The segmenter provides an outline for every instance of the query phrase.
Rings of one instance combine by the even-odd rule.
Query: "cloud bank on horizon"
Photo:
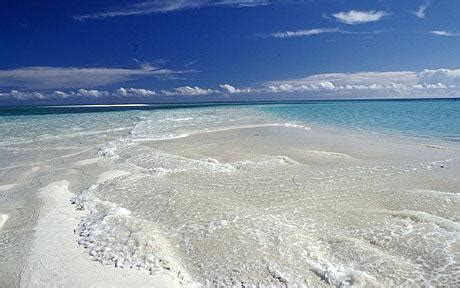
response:
[[[177,99],[194,101],[237,100],[315,99],[460,97],[460,59],[457,52],[460,48],[460,25],[450,18],[460,13],[460,4],[425,0],[370,2],[365,5],[358,1],[340,3],[330,0],[321,1],[309,0],[169,0],[109,1],[103,4],[92,5],[90,1],[84,0],[80,7],[56,22],[65,28],[62,34],[37,20],[34,25],[23,23],[20,30],[7,17],[3,19],[6,29],[0,33],[0,41],[7,44],[0,51],[14,57],[3,57],[0,61],[0,105],[13,103],[64,103],[68,101],[136,101],[151,102]],[[40,41],[23,42],[37,35]],[[16,16],[23,21],[20,8]],[[154,61],[145,61],[137,59],[161,59]],[[55,46],[54,51],[47,50]]]
[[[283,94],[286,99],[297,99],[301,97],[316,99],[326,98],[351,99],[382,98],[418,98],[438,96],[443,97],[457,97],[460,92],[460,69],[440,69],[432,70],[426,69],[421,71],[360,72],[354,73],[332,73],[312,75],[296,79],[268,81],[258,86],[250,87],[236,87],[227,83],[221,84],[215,88],[204,88],[196,86],[188,86],[178,87],[168,90],[154,90],[139,88],[127,88],[121,87],[113,91],[81,88],[77,90],[32,91],[23,91],[13,90],[0,93],[0,99],[8,97],[18,100],[34,100],[81,98],[85,99],[98,98],[110,96],[122,99],[138,98],[147,101],[160,97],[183,96],[203,96],[207,95],[218,96],[228,100],[227,96],[251,94],[272,99],[278,94]]]

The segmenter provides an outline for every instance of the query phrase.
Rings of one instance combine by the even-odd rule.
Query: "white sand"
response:
[[[32,250],[22,275],[20,287],[176,287],[180,286],[173,279],[166,275],[149,276],[148,272],[131,269],[127,270],[110,266],[106,266],[91,260],[89,256],[76,242],[77,238],[73,231],[84,212],[76,211],[68,200],[74,195],[68,189],[69,183],[64,180],[52,183],[40,190],[39,195],[44,203],[38,221]]]
[[[85,166],[95,164],[101,159],[103,158],[101,157],[95,157],[97,158],[93,158],[81,160],[75,163],[75,166]]]
[[[0,185],[0,192],[8,191],[9,190],[16,186],[16,184],[8,184],[6,185]]]
[[[130,174],[129,172],[120,170],[112,170],[104,172],[98,176],[97,183],[103,183],[116,178],[122,176]]]
[[[349,154],[342,153],[325,151],[317,150],[308,150],[304,152],[307,153],[309,153],[315,155],[326,157],[334,157],[346,159],[351,159],[354,158],[348,155]]]

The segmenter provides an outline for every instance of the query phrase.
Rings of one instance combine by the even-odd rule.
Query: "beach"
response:
[[[131,285],[138,287],[387,287],[455,287],[459,285],[460,217],[460,144],[448,137],[422,137],[385,133],[377,129],[362,130],[335,125],[312,123],[271,113],[270,107],[230,106],[154,110],[131,110],[66,114],[9,116],[1,118],[0,180],[0,278],[4,287],[125,287]]]

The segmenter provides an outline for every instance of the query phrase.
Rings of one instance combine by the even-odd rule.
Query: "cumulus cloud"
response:
[[[460,69],[436,69],[434,70],[426,69],[421,72],[417,74],[418,80],[419,83],[436,84],[442,84],[448,86],[460,86]]]
[[[221,84],[217,89],[203,88],[196,86],[185,86],[163,90],[154,90],[142,88],[127,88],[121,87],[112,91],[91,89],[40,91],[27,91],[11,90],[7,92],[0,92],[0,98],[4,100],[20,100],[18,101],[81,98],[86,100],[97,99],[107,99],[125,97],[129,98],[179,96],[204,96],[209,95],[213,97],[219,95],[224,96],[228,94],[235,95],[242,94],[250,96],[258,95],[262,98],[270,98],[269,94],[279,94],[280,99],[292,97],[288,95],[297,95],[299,99],[318,98],[338,99],[351,98],[359,98],[363,99],[374,98],[404,98],[427,97],[460,97],[460,69],[426,69],[421,71],[360,72],[354,73],[331,73],[311,75],[296,79],[270,81],[257,86],[242,88],[238,88],[229,84]]]
[[[16,90],[12,90],[8,92],[0,92],[0,98],[9,99],[23,100],[36,99],[46,99],[47,97],[46,95],[40,92],[25,92]]]
[[[75,95],[74,91],[72,95],[72,93],[56,90],[57,91],[52,92],[52,96],[56,97],[57,98],[68,98]]]
[[[7,92],[0,92],[0,98],[7,99],[23,100],[42,99],[58,99],[81,98],[89,99],[102,98],[111,99],[109,98],[132,97],[151,97],[174,96],[198,96],[222,93],[218,90],[208,89],[195,86],[183,86],[167,90],[155,91],[155,90],[140,88],[127,88],[121,87],[112,91],[92,89],[65,90],[65,91],[60,90],[48,91],[25,91],[11,90]],[[251,91],[248,89],[237,89],[232,86],[234,93],[241,93]],[[231,89],[230,85],[227,87]]]
[[[193,86],[182,86],[184,87],[179,87],[169,90],[154,91],[154,90],[139,88],[124,88],[122,87],[116,90],[114,94],[120,96],[140,96],[144,97],[155,96],[193,96],[206,95],[214,93],[218,93],[218,91],[210,89],[201,88],[196,86],[192,87]]]
[[[251,7],[265,5],[269,4],[274,1],[266,0],[217,0],[213,1],[209,0],[151,0],[120,7],[109,8],[105,11],[90,14],[73,16],[75,20],[83,21],[91,19],[99,19],[123,16],[142,15],[172,12],[182,10],[195,9],[210,6],[219,6],[242,7]]]
[[[425,2],[419,6],[417,10],[412,13],[417,17],[422,19],[425,18],[427,9],[430,6],[431,2],[429,1],[427,1]]]
[[[89,98],[98,98],[108,96],[110,96],[110,92],[104,90],[86,89],[79,89],[76,91],[64,91],[58,90],[45,92],[41,91],[19,91],[14,89],[7,92],[0,92],[0,97],[11,99],[22,100],[33,100],[56,99],[64,99],[80,97]]]
[[[250,88],[237,88],[229,84],[222,84],[218,86],[225,91],[224,92],[231,94],[248,93],[252,92],[252,89]]]
[[[338,73],[334,73],[313,75],[302,78],[289,80],[273,81],[265,83],[265,91],[275,93],[321,93],[319,95],[330,95],[338,97],[366,98],[379,97],[389,98],[437,96],[460,96],[460,69],[436,69],[434,70],[424,70],[420,72],[412,71],[378,72]],[[430,94],[435,90],[440,94]]]
[[[398,84],[407,82],[415,77],[414,72],[399,71],[397,72],[370,72],[348,73],[334,73],[313,75],[302,78],[285,81],[272,81],[267,83],[267,87],[275,87],[271,90],[281,89],[285,91],[308,90],[339,90],[362,89],[381,89],[386,87],[391,88]]]
[[[328,33],[337,33],[341,31],[337,28],[333,29],[334,28],[319,28],[315,29],[308,29],[292,31],[288,31],[276,32],[269,35],[267,35],[276,38],[283,38],[302,37],[310,36]]]
[[[434,35],[441,36],[451,37],[456,36],[460,36],[460,33],[455,33],[446,31],[436,30],[432,30],[434,31],[430,31],[429,33]]]
[[[104,67],[92,68],[70,67],[51,67],[47,66],[41,67],[26,67],[7,70],[0,70],[0,87],[24,88],[41,89],[57,89],[101,86],[109,84],[129,81],[141,77],[167,78],[179,74],[187,73],[192,71],[186,71],[174,70],[156,67],[149,65],[142,65],[142,67],[133,69],[127,68],[112,68]]]
[[[77,95],[79,95],[87,97],[100,97],[109,95],[109,92],[105,91],[97,90],[93,89],[89,90],[85,89],[79,89],[77,93]]]
[[[116,94],[122,96],[142,96],[146,97],[149,96],[153,96],[157,95],[157,92],[152,90],[139,88],[126,88],[120,87],[122,88],[117,89]]]
[[[338,21],[346,24],[353,25],[360,24],[364,23],[380,21],[383,17],[390,15],[390,14],[385,11],[378,11],[374,10],[370,11],[362,11],[350,10],[352,11],[344,12],[339,12],[331,15]]]
[[[185,87],[180,87],[176,88],[173,90],[163,90],[160,92],[164,95],[169,96],[179,96],[177,95],[184,96],[193,96],[206,95],[214,93],[218,93],[218,91],[210,89],[206,89],[195,86],[196,87],[187,86],[183,86]]]

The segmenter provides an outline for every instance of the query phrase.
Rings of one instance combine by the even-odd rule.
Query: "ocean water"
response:
[[[44,183],[50,179],[76,181],[95,177],[91,184],[75,193],[71,203],[87,212],[75,230],[79,244],[91,259],[105,264],[171,274],[184,286],[213,287],[390,287],[459,287],[460,183],[459,120],[459,102],[454,100],[430,100],[426,101],[345,101],[235,105],[110,107],[32,107],[0,109],[0,176],[5,185],[23,179],[32,183]],[[397,141],[397,137],[385,138],[386,133],[419,137],[422,141]],[[322,129],[322,125],[338,127],[344,132],[339,135]],[[347,128],[378,134],[347,134]],[[105,170],[102,175],[89,175],[94,171]]]
[[[453,141],[460,141],[460,101],[456,99],[443,99],[441,100],[392,100],[370,101],[327,101],[311,102],[306,104],[274,105],[264,106],[259,109],[286,119],[310,123],[323,124],[383,133],[411,136],[430,137]]]
[[[451,141],[460,141],[460,99],[418,99],[416,100],[357,100],[323,101],[281,102],[267,102],[260,106],[260,102],[232,103],[184,104],[154,104],[118,106],[105,105],[46,106],[6,107],[0,107],[0,118],[2,122],[14,120],[14,116],[50,115],[113,112],[124,112],[128,116],[140,111],[151,111],[177,109],[183,108],[190,109],[199,109],[209,107],[246,107],[291,121],[303,122],[309,124],[329,125],[381,133],[406,135],[407,136],[431,137]],[[37,118],[28,118],[32,120]]]

